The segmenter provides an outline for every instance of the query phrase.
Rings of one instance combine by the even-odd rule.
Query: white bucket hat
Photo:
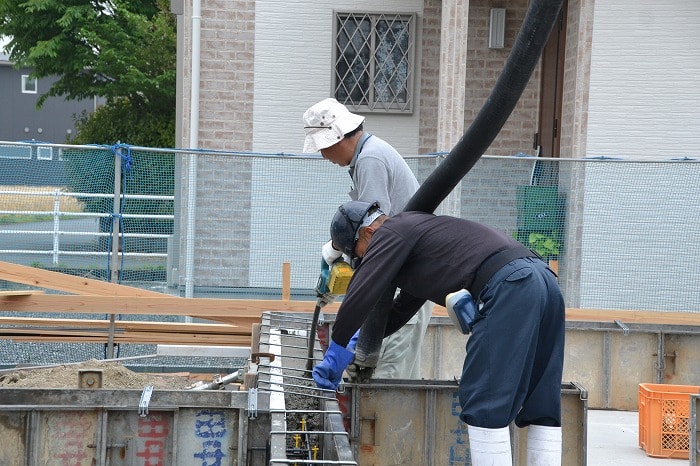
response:
[[[358,128],[364,122],[365,117],[351,113],[345,106],[333,98],[327,98],[310,107],[303,115],[305,135],[303,153],[313,153],[329,147],[343,139],[344,135]]]

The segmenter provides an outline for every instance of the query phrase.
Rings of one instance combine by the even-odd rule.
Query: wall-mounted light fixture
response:
[[[490,13],[489,42],[488,48],[504,48],[505,24],[506,8],[491,8]]]

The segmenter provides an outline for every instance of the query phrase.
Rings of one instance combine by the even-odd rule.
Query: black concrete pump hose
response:
[[[404,210],[432,213],[476,163],[495,139],[512,112],[529,80],[537,64],[552,29],[559,15],[564,0],[532,0],[510,54],[498,79],[489,97],[471,125],[460,140],[449,153],[444,160],[428,177],[409,201]],[[371,352],[380,347],[388,319],[388,313],[372,312],[363,325],[356,349]]]
[[[514,46],[490,95],[478,115],[463,136],[446,157],[444,161],[430,174],[407,204],[404,210],[432,213],[475,164],[494,140],[511,114],[530,78],[537,63],[562,6],[563,0],[532,0],[522,26],[516,38]]]

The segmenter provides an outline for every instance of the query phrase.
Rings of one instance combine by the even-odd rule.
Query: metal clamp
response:
[[[256,364],[260,364],[260,358],[263,357],[268,358],[270,362],[274,361],[275,357],[276,356],[272,353],[258,352],[260,353],[251,353],[251,361]]]
[[[630,331],[629,327],[619,320],[614,320],[615,324],[619,326],[622,330],[624,335],[626,336],[629,335]]]
[[[249,419],[256,419],[258,412],[258,388],[251,388],[248,392],[248,415]]]
[[[145,417],[148,413],[148,408],[150,400],[153,390],[154,386],[146,386],[141,394],[141,398],[139,402],[139,408],[138,412],[140,417]]]

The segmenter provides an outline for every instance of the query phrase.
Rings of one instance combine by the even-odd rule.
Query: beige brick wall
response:
[[[489,96],[503,68],[524,18],[528,4],[527,0],[496,1],[492,0],[470,0],[468,40],[469,44],[465,107],[465,130],[471,124]],[[533,136],[537,129],[539,102],[539,66],[537,66],[515,109],[486,153],[490,155],[513,155],[519,152],[532,153]],[[505,48],[501,49],[488,49],[489,22],[490,8],[506,8]]]
[[[253,110],[253,100],[254,86],[253,82],[255,23],[255,0],[215,0],[202,2],[201,21],[201,56],[200,65],[201,95],[199,103],[199,147],[209,149],[252,150]],[[186,28],[185,52],[183,73],[185,83],[189,82],[191,77],[191,60],[189,54],[191,47],[191,2],[186,2],[185,28]],[[184,84],[183,115],[189,115],[189,86]],[[189,139],[189,128],[183,128],[182,147],[188,147]]]
[[[251,151],[252,147],[253,120],[255,12],[255,0],[215,0],[202,2],[201,19],[201,44],[198,148],[214,150]],[[234,205],[234,210],[244,210],[249,203],[250,181],[250,160],[220,160],[214,157],[199,157],[197,161],[197,181],[194,266],[193,286],[244,286],[248,283],[249,235],[247,223],[239,217],[225,214],[222,205]],[[189,126],[192,35],[192,2],[186,1],[182,27],[186,30],[184,41],[182,104],[183,112],[181,147],[190,147]],[[186,260],[185,242],[181,241],[178,263],[178,283],[185,286]],[[188,165],[182,167],[183,184],[182,199],[187,199],[187,187]],[[188,220],[186,203],[182,201],[181,224],[186,225]],[[233,276],[231,280],[222,280],[222,276]]]
[[[420,95],[419,94],[420,105],[419,152],[423,154],[436,151],[437,140],[438,101],[440,42],[441,16],[442,0],[425,0],[422,22],[422,45]]]
[[[504,1],[482,0],[470,0],[470,4],[467,42],[468,46],[466,91],[464,106],[465,119],[464,124],[465,131],[473,121],[490,94],[503,68],[527,10],[527,0]],[[420,153],[436,152],[437,147],[438,91],[439,75],[440,33],[442,0],[425,0],[423,20],[422,50],[420,96]],[[492,155],[511,155],[521,152],[532,153],[532,144],[538,121],[540,72],[538,65],[530,81],[513,112],[501,131],[486,153]],[[505,49],[488,49],[489,20],[490,8],[507,7]]]
[[[578,158],[586,156],[586,139],[590,74],[590,60],[593,26],[593,0],[568,0],[566,50],[562,105],[562,130],[560,142],[560,158]]]

